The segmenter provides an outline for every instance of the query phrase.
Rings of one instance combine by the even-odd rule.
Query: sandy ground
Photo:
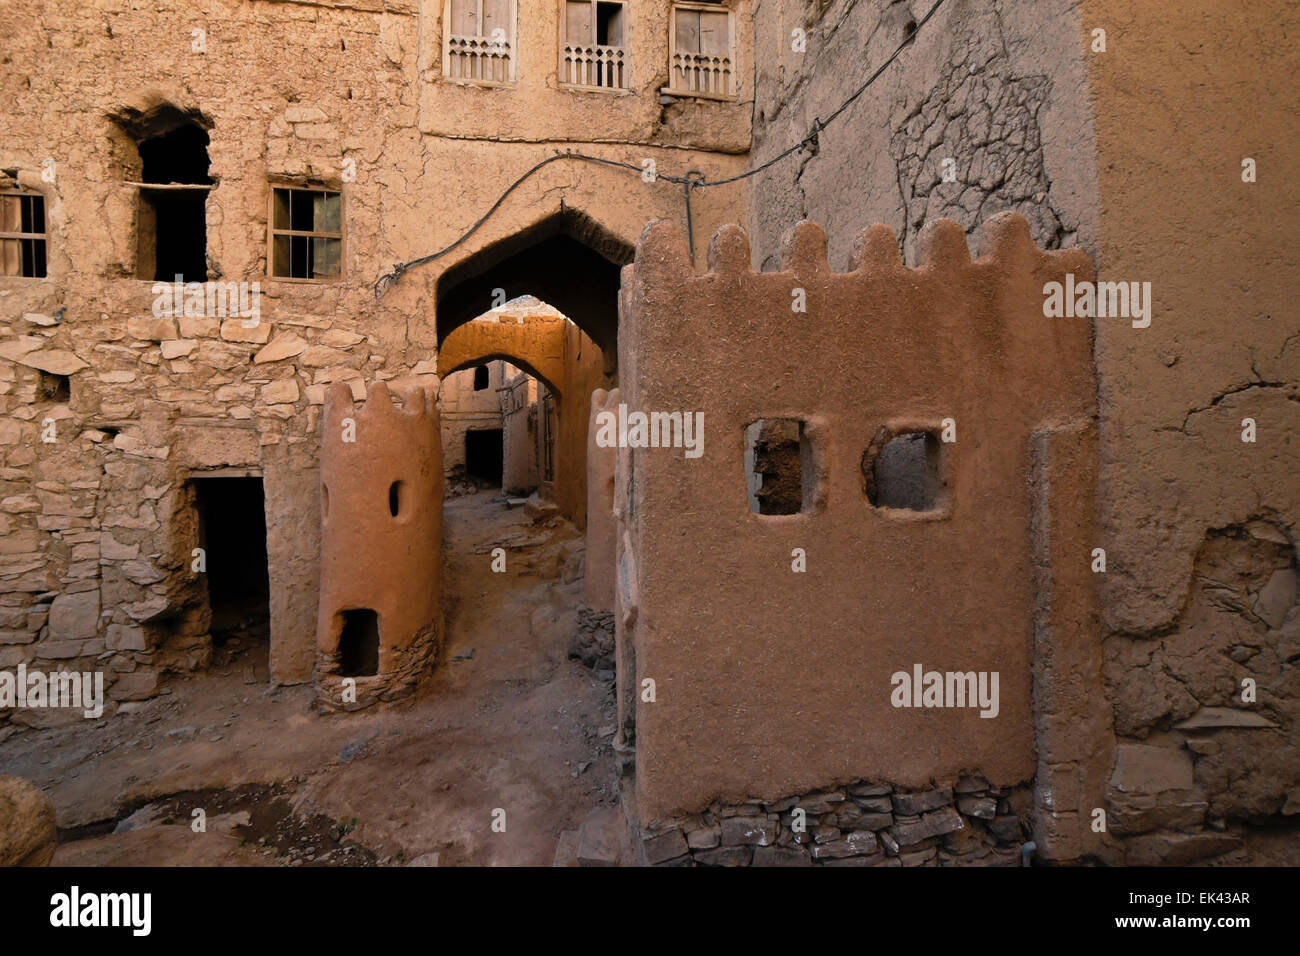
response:
[[[267,687],[265,648],[250,648],[224,667],[170,680],[167,693],[111,719],[21,733],[0,744],[0,772],[30,778],[52,796],[63,838],[53,865],[374,865],[411,863],[446,865],[551,865],[561,833],[575,830],[592,810],[618,802],[610,744],[615,724],[612,686],[566,656],[581,588],[581,537],[561,518],[540,524],[488,492],[448,501],[445,525],[447,639],[440,662],[412,701],[348,715],[317,713],[311,687]],[[507,548],[507,572],[490,572],[491,548]],[[194,832],[195,808],[205,812],[206,832]],[[497,810],[504,811],[505,832],[492,829]]]

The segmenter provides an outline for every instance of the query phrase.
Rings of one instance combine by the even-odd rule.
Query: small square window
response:
[[[944,443],[933,432],[918,430],[894,431],[884,428],[876,437],[863,457],[864,490],[872,507],[920,512],[943,512],[950,506],[950,492],[946,471],[946,452]]]
[[[270,219],[270,247],[268,255],[268,272],[271,277],[315,280],[337,279],[341,274],[343,228],[341,193],[309,188],[273,187],[272,192],[272,207]]]
[[[811,443],[804,422],[794,419],[761,419],[748,425],[745,432],[745,460],[750,508],[753,513],[764,515],[788,515],[811,511],[816,478]]]
[[[39,193],[8,192],[0,194],[0,275],[43,279],[47,274],[47,244],[45,206],[45,197]]]
[[[40,399],[63,403],[70,402],[70,376],[62,375],[40,371],[37,395]]]

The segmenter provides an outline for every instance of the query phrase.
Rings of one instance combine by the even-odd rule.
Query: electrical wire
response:
[[[758,175],[807,146],[847,110],[897,59],[905,48],[913,43],[922,28],[943,4],[945,0],[937,0],[884,62],[845,100],[824,121],[814,120],[813,128],[805,137],[760,165],[743,173],[720,180],[709,180],[695,170],[683,177],[657,173],[654,179],[684,186],[688,218],[690,214],[690,194],[692,190],[732,184]],[[374,284],[375,298],[379,298],[409,270],[432,262],[450,253],[465,243],[492,217],[515,190],[544,167],[561,160],[573,160],[624,169],[642,174],[646,171],[644,167],[620,161],[565,150],[540,161],[513,182],[469,229],[449,245],[433,253],[395,265],[390,272],[379,277]]]

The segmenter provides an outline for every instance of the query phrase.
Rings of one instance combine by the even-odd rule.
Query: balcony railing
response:
[[[487,82],[513,83],[512,57],[513,47],[510,41],[478,36],[460,36],[450,35],[448,39],[448,76],[453,79]]]
[[[624,58],[625,54],[622,47],[567,44],[563,48],[563,67],[561,81],[568,85],[607,89],[626,89]]]
[[[714,54],[674,53],[672,59],[672,75],[671,90],[687,94],[720,97],[732,96],[732,65],[730,57]]]

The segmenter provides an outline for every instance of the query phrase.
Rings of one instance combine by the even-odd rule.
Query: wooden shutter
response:
[[[699,53],[720,56],[729,56],[729,32],[728,28],[729,14],[725,11],[699,11],[699,18]]]
[[[685,54],[695,54],[700,52],[700,30],[701,16],[699,11],[678,9],[675,12],[675,52]]]
[[[584,46],[594,43],[594,26],[592,14],[592,4],[587,0],[567,0],[565,14],[565,44]]]
[[[481,35],[486,38],[491,38],[494,30],[501,29],[505,40],[509,42],[513,42],[513,25],[510,21],[510,0],[482,0],[483,19]]]
[[[479,34],[477,19],[478,0],[451,0],[451,20],[450,31],[452,35],[473,37]]]

